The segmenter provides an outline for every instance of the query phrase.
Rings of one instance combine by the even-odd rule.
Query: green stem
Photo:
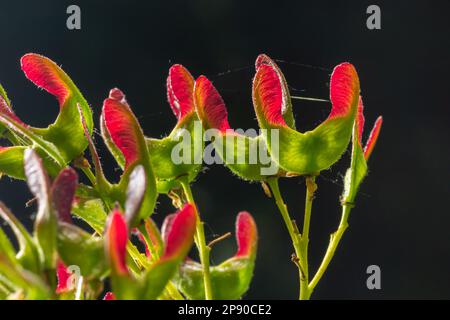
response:
[[[302,234],[300,234],[295,224],[291,219],[286,205],[283,200],[279,189],[278,178],[274,177],[267,180],[275,199],[276,204],[279,209],[292,241],[295,252],[293,259],[299,269],[300,289],[299,300],[308,300],[312,292],[309,288],[308,283],[309,279],[308,264],[308,248],[310,223],[312,204],[314,197],[314,193],[317,188],[315,181],[315,177],[306,177],[306,183],[307,187],[305,203],[305,210]]]
[[[300,245],[301,245],[301,251],[300,262],[302,266],[303,272],[303,276],[300,280],[301,289],[300,290],[300,300],[309,300],[312,291],[310,290],[308,285],[309,281],[308,246],[309,242],[309,236],[310,222],[312,207],[314,196],[317,186],[315,183],[315,177],[306,177],[306,187],[305,208],[304,217],[303,228]]]
[[[160,257],[158,251],[148,235],[147,230],[146,232],[145,227],[139,226],[141,227],[137,227],[144,236],[151,255],[151,259],[154,263],[154,261],[158,261]],[[178,290],[172,281],[169,281],[165,289],[165,295],[171,299],[174,300],[184,300],[184,298]]]
[[[304,286],[302,283],[302,279],[304,279],[304,274],[303,270],[304,268],[303,263],[300,258],[303,256],[302,251],[301,240],[301,236],[298,231],[298,230],[291,219],[286,205],[283,200],[279,189],[278,178],[274,177],[275,178],[268,178],[267,182],[271,189],[277,206],[285,224],[292,241],[293,246],[295,251],[295,256],[293,261],[295,262],[299,270],[300,286],[300,298],[302,294],[301,291]]]
[[[204,231],[204,223],[200,220],[200,215],[197,208],[188,182],[183,178],[179,180],[181,184],[186,197],[187,201],[194,206],[197,214],[197,222],[195,238],[195,242],[198,249],[203,271],[203,277],[205,293],[205,300],[212,300],[213,298],[211,282],[210,269],[209,263],[210,255],[210,247],[207,246],[206,243]]]
[[[330,240],[329,245],[327,249],[321,264],[318,269],[315,275],[311,281],[309,285],[309,290],[312,291],[316,286],[324,274],[332,259],[338,246],[345,231],[348,227],[348,217],[352,207],[352,205],[347,203],[343,203],[342,208],[342,214],[340,222],[337,230],[330,236]]]
[[[96,178],[92,171],[89,167],[83,167],[81,166],[80,168],[82,171],[86,176],[89,180],[93,187],[95,188],[97,184]]]

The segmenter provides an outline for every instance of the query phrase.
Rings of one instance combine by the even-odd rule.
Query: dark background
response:
[[[231,125],[236,128],[257,128],[251,101],[251,84],[254,60],[260,52],[282,60],[279,64],[292,88],[292,94],[327,99],[330,69],[340,62],[351,61],[359,72],[366,109],[366,135],[378,115],[383,114],[384,124],[378,144],[370,161],[370,173],[363,185],[350,219],[350,226],[332,263],[312,297],[317,299],[450,298],[449,136],[449,117],[450,25],[448,1],[393,1],[386,2],[346,1],[284,1],[262,2],[213,0],[189,1],[23,1],[0,1],[0,80],[8,92],[18,115],[29,124],[45,127],[57,114],[57,104],[51,96],[38,90],[21,74],[19,58],[27,52],[42,53],[63,66],[91,104],[98,122],[102,102],[110,88],[117,86],[125,92],[147,135],[158,138],[170,132],[176,121],[166,101],[165,80],[170,64],[182,63],[196,76],[203,74],[212,79],[228,105]],[[241,209],[253,213],[259,227],[260,241],[254,280],[245,298],[295,299],[298,291],[296,267],[288,260],[292,251],[289,238],[273,201],[265,196],[259,184],[249,184],[236,178],[223,166],[215,165],[199,176],[193,188],[201,212],[207,222],[207,238],[233,230],[235,216]],[[311,269],[315,271],[327,245],[330,232],[336,228],[340,215],[338,198],[342,190],[342,176],[350,161],[347,152],[338,164],[321,175],[312,217],[310,251]],[[24,209],[24,202],[31,197],[24,183],[4,178],[0,182],[0,197],[24,222],[31,223],[32,210]],[[329,111],[329,104],[294,100],[298,130],[310,130],[325,119]],[[299,221],[302,216],[305,186],[302,178],[282,180],[281,187],[291,211]],[[366,28],[366,6],[376,3],[381,7],[383,29],[372,31]],[[66,26],[68,4],[79,4],[82,12],[82,30],[69,32]],[[380,265],[382,275],[382,289],[371,291],[366,288],[366,267],[372,264]],[[217,262],[232,254],[236,247],[231,239],[216,246],[212,258]],[[109,176],[117,179],[120,174],[112,158],[104,149],[101,139],[97,138]],[[162,196],[155,216],[157,221],[173,210],[168,200]]]

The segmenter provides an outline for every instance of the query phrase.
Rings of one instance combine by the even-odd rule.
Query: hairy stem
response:
[[[197,215],[196,233],[194,239],[199,252],[200,260],[202,266],[203,272],[203,278],[205,293],[205,300],[212,300],[213,298],[211,282],[210,269],[209,261],[210,257],[210,247],[207,246],[206,243],[204,231],[204,223],[201,221],[199,212],[195,203],[190,186],[187,180],[181,177],[180,181],[187,200],[191,204],[193,205],[196,211]]]
[[[348,227],[348,222],[347,222],[350,211],[351,211],[352,205],[347,203],[343,203],[342,208],[342,214],[340,222],[338,228],[330,237],[330,241],[327,249],[323,259],[315,275],[311,281],[309,285],[309,289],[311,292],[315,288],[327,269],[330,263],[341,240],[344,233]]]
[[[271,189],[277,206],[285,224],[292,241],[293,246],[295,251],[295,257],[293,257],[293,260],[296,264],[299,270],[300,286],[300,292],[302,289],[302,278],[304,278],[303,271],[303,266],[300,260],[302,250],[300,242],[301,241],[301,237],[296,227],[291,219],[286,205],[283,200],[279,189],[278,178],[274,177],[275,178],[269,178],[267,182]]]
[[[309,279],[308,268],[308,254],[309,232],[312,204],[314,197],[314,193],[317,188],[314,177],[306,177],[306,187],[305,211],[302,234],[300,234],[295,224],[291,219],[286,205],[283,200],[279,189],[278,178],[274,177],[275,178],[269,178],[267,182],[271,189],[277,206],[290,235],[296,255],[292,257],[293,262],[296,264],[299,270],[300,287],[299,300],[308,300],[311,294],[308,284]]]
[[[303,276],[301,280],[300,300],[308,300],[312,292],[309,288],[308,284],[309,282],[308,252],[310,220],[311,218],[312,205],[314,197],[314,194],[317,188],[315,181],[315,177],[306,177],[306,188],[305,207],[303,227],[300,244],[301,248],[301,255],[299,258],[302,266],[303,272]]]

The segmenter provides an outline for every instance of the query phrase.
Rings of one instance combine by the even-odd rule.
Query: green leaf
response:
[[[19,250],[16,257],[20,264],[26,269],[37,273],[41,270],[39,256],[37,248],[31,236],[25,228],[13,214],[9,210],[1,201],[0,203],[0,215],[5,222],[10,226],[16,237],[18,241],[19,245]]]
[[[169,136],[162,139],[147,138],[146,141],[150,156],[151,163],[155,173],[158,182],[162,182],[169,184],[181,176],[188,176],[190,181],[194,180],[201,169],[204,144],[203,137],[203,128],[195,112],[185,116],[181,122],[176,126]],[[164,190],[161,187],[160,191]],[[175,182],[173,185],[176,186]]]
[[[275,163],[269,154],[268,155],[266,144],[262,136],[254,137],[256,138],[234,133],[223,133],[225,134],[220,134],[219,139],[215,139],[212,143],[216,153],[229,169],[235,174],[245,180],[254,181],[263,181],[270,177],[281,173],[276,162]],[[262,158],[261,154],[265,155],[265,159]]]
[[[12,264],[13,263],[0,252],[0,278],[5,277],[9,284],[13,286],[18,290],[23,290],[25,295],[25,299],[34,300],[42,300],[50,298],[51,294],[49,289],[43,281],[37,276],[35,274],[24,269],[20,266]]]
[[[10,241],[2,228],[0,226],[0,254],[2,254],[12,262],[16,262],[16,252],[14,248],[14,247]]]
[[[100,237],[96,237],[73,225],[62,222],[58,226],[58,252],[61,258],[67,266],[72,265],[77,265],[80,269],[81,274],[88,279],[92,279],[102,276],[107,270],[107,265],[104,256],[104,252],[103,241]]]
[[[171,259],[169,260],[162,260],[154,264],[146,273],[144,277],[143,282],[144,286],[143,291],[141,298],[148,300],[153,300],[159,297],[168,283],[174,275],[180,262],[179,260],[175,259]]]
[[[219,265],[210,267],[211,283],[214,299],[221,300],[231,300],[240,299],[248,289],[253,275],[254,263],[254,258],[235,257],[226,261]],[[176,281],[181,291],[191,300],[205,300],[205,295],[202,268],[199,263],[192,261],[187,261],[181,266],[179,274]]]
[[[102,200],[98,199],[93,199],[88,201],[80,200],[75,203],[72,208],[72,213],[74,214],[86,222],[99,234],[103,234],[104,228],[106,222],[107,214],[103,205]]]
[[[10,100],[9,100],[6,92],[2,85],[0,83],[0,97],[5,101],[6,105],[9,109],[11,108],[11,104]],[[5,130],[5,127],[1,124],[0,125],[0,138]]]
[[[347,147],[351,137],[351,129],[354,118],[350,117],[346,119],[331,119],[322,124],[312,131],[301,133],[290,128],[286,127],[278,128],[278,133],[271,130],[264,131],[263,133],[272,157],[282,168],[288,172],[301,175],[306,174],[317,174],[323,170],[328,168],[333,164],[338,161]]]
[[[9,176],[13,178],[20,179],[25,179],[23,160],[23,155],[24,151],[27,147],[16,146],[14,147],[10,147],[0,148],[0,172]]]
[[[358,138],[356,122],[355,121],[354,129],[351,158],[351,163],[350,167],[347,171],[344,178],[344,191],[342,197],[343,201],[350,203],[353,203],[354,201],[360,185],[367,173],[368,169],[366,160],[364,157],[364,153],[360,143],[359,144]]]
[[[0,83],[0,96],[7,102],[8,106],[11,106],[11,103],[3,86]]]
[[[17,135],[27,139],[36,147],[42,149],[48,156],[52,158],[55,163],[61,167],[65,166],[65,161],[62,155],[56,146],[50,142],[49,142],[44,139],[39,135],[33,132],[29,127],[5,114],[0,114],[0,123],[4,124],[8,129]]]
[[[3,174],[16,179],[25,180],[24,165],[24,151],[29,147],[19,146],[13,146],[9,147],[0,148],[0,175]],[[37,149],[36,151],[42,159],[45,168],[49,175],[53,177],[57,175],[61,169],[59,165],[56,164],[54,160],[47,155],[42,149]]]

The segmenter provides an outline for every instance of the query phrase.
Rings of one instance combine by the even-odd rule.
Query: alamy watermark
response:
[[[381,270],[379,266],[377,265],[371,265],[367,267],[366,272],[369,276],[366,281],[366,285],[369,290],[380,290],[381,288]]]
[[[66,21],[66,27],[70,30],[80,30],[81,28],[81,10],[79,6],[77,5],[71,5],[67,7],[66,12],[69,15]]]
[[[175,141],[180,141],[173,148],[171,154],[171,159],[173,163],[177,165],[184,164],[200,164],[204,162],[206,164],[224,164],[253,165],[257,164],[261,166],[260,175],[275,175],[278,171],[278,166],[272,158],[278,158],[279,150],[279,129],[250,129],[246,130],[240,129],[233,130],[229,129],[225,132],[212,128],[204,131],[200,121],[194,121],[194,126],[192,132],[180,127],[171,138]],[[271,152],[269,153],[266,143],[266,139],[270,139]],[[202,153],[203,142],[212,142],[204,148]]]
[[[381,28],[381,10],[379,6],[377,5],[371,5],[367,7],[366,12],[369,15],[366,21],[366,25],[369,30],[380,30]]]

